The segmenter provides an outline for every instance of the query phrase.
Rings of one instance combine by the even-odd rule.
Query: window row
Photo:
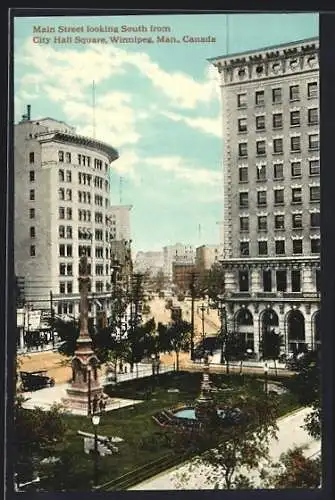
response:
[[[255,170],[256,181],[265,181],[269,179],[267,175],[268,171],[266,164],[261,165],[256,165]],[[291,166],[290,177],[293,178],[300,178],[302,175],[302,165],[301,161],[292,161],[290,165]],[[273,180],[284,180],[284,163],[274,163],[272,169],[273,167]],[[320,163],[319,159],[309,160],[309,176],[315,176],[320,175]],[[243,165],[239,167],[239,182],[241,183],[249,181],[249,170],[248,166]]]
[[[299,255],[303,254],[303,239],[292,239],[292,254]],[[286,240],[275,240],[275,255],[286,255]],[[320,253],[320,238],[311,238],[310,241],[310,254],[316,254]],[[268,241],[263,240],[258,242],[258,256],[268,256]],[[250,256],[250,241],[240,241],[240,256]]]
[[[59,285],[59,293],[62,294],[72,294],[73,292],[73,283],[70,281],[66,282],[60,282]],[[104,282],[96,281],[95,286],[95,291],[98,292],[103,292],[105,286]],[[92,291],[91,283],[89,283],[88,292]],[[106,290],[108,290],[109,289],[106,283]]]
[[[264,105],[271,100],[273,104],[279,104],[283,102],[283,89],[280,87],[271,89],[271,94],[263,90],[259,90],[255,92],[254,97],[254,103],[256,106],[260,106]],[[301,85],[291,85],[289,88],[289,92],[288,96],[285,96],[285,102],[287,98],[292,102],[300,100],[300,93]],[[303,89],[303,93],[306,89],[307,98],[318,98],[318,81],[313,82],[308,82],[307,87]],[[241,93],[237,95],[237,108],[243,108],[247,107],[248,101],[248,97],[247,93]]]
[[[59,274],[63,276],[73,276],[73,265],[68,263],[60,263],[59,266]],[[95,274],[98,275],[103,275],[105,270],[105,274],[108,275],[109,273],[110,268],[108,264],[105,265],[101,264],[97,264],[95,267]],[[91,275],[91,264],[88,264],[88,274]],[[78,276],[80,272],[80,266],[78,266]]]
[[[89,156],[81,154],[77,154],[77,160],[79,165],[86,166],[90,167],[92,163],[92,158]],[[58,151],[58,161],[61,162],[71,163],[72,161],[72,156],[70,152]],[[101,170],[102,170],[103,166],[103,161],[95,158],[93,162],[94,168]],[[107,173],[108,169],[108,163],[105,162],[105,170]]]
[[[279,189],[274,189],[273,192],[274,197],[273,202],[275,206],[285,205],[284,188]],[[291,188],[291,204],[298,204],[302,203],[302,187],[298,187],[296,188]],[[258,190],[257,193],[257,197],[256,201],[257,207],[265,207],[268,203],[267,190]],[[311,186],[309,189],[309,202],[320,202],[320,186]],[[244,209],[249,207],[249,192],[239,192],[239,208]]]
[[[66,245],[61,243],[59,246],[59,257],[73,257],[73,248],[71,244]],[[104,247],[96,246],[94,249],[96,258],[104,258],[109,259],[111,256],[111,252],[109,248],[105,248],[105,253],[104,251]],[[91,258],[91,246],[85,245],[78,245],[78,256],[86,255]]]
[[[72,220],[72,215],[73,213],[72,208],[68,207],[67,208],[63,207],[59,207],[59,219],[63,219]],[[91,222],[91,211],[87,210],[79,209],[78,212],[78,221]],[[94,213],[96,223],[103,223],[104,218],[103,213],[99,212]],[[36,213],[34,209],[30,209],[30,218],[35,218]],[[106,215],[105,220],[105,224],[108,225],[108,218]]]
[[[318,108],[311,108],[307,110],[307,125],[318,125],[319,121],[319,113]],[[276,113],[272,115],[272,129],[283,129],[283,113]],[[300,110],[290,111],[290,126],[301,126],[301,117]],[[257,131],[266,131],[266,115],[260,115],[255,117],[255,127]],[[246,117],[238,118],[238,132],[243,133],[248,131],[248,120]]]
[[[315,151],[319,150],[319,134],[308,134],[308,149],[311,151]],[[294,153],[301,152],[301,135],[290,137],[290,152]],[[275,154],[282,154],[284,151],[284,138],[275,138],[272,142],[272,152]],[[266,140],[260,140],[256,142],[256,156],[264,156],[267,154],[266,145]],[[248,157],[248,142],[240,142],[238,145],[238,155],[240,158],[244,158]]]
[[[66,179],[66,182],[72,182],[72,172],[69,170],[64,171],[63,169],[59,169],[58,174],[59,183],[60,182],[64,182]]]
[[[294,293],[302,291],[303,277],[300,269],[294,269],[290,270],[284,269],[279,269],[274,271],[270,270],[263,270],[261,274],[261,281],[264,292],[285,292],[289,291]],[[241,270],[238,272],[239,290],[241,292],[249,292],[252,285],[250,278],[250,274],[248,270]],[[314,281],[315,289],[318,293],[320,290],[320,269],[316,269],[314,272]],[[290,281],[290,287],[288,286]]]
[[[291,229],[301,229],[303,226],[303,217],[302,213],[291,214]],[[285,230],[285,215],[279,214],[274,216],[274,229],[279,230]],[[264,215],[265,216],[257,216],[257,227],[258,231],[268,231],[268,217]],[[316,228],[316,229],[320,227],[320,212],[314,212],[310,214],[310,228]],[[240,232],[249,232],[249,216],[244,216],[240,218]]]

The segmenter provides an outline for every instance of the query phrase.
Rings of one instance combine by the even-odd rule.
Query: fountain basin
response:
[[[195,408],[187,408],[176,411],[174,414],[174,416],[180,419],[198,420],[197,419],[195,412]],[[217,413],[220,418],[224,418],[226,414],[223,410],[217,409]]]

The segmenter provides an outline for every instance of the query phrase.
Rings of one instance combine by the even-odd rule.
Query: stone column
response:
[[[261,290],[261,270],[257,268],[251,268],[251,284],[250,289],[251,293],[259,293]]]
[[[259,313],[255,313],[254,318],[253,316],[254,328],[254,352],[255,352],[257,356],[257,360],[259,357],[259,340],[260,332],[259,334],[260,324],[260,317]]]
[[[315,292],[314,275],[313,271],[314,271],[310,266],[306,265],[302,268],[302,282],[303,292]]]
[[[292,275],[291,277],[292,268],[287,268],[287,292],[292,292]]]
[[[21,328],[20,326],[19,331],[19,345],[21,350],[23,350],[25,346],[24,339],[24,328]]]
[[[285,319],[284,310],[283,312],[279,314],[279,322],[278,326],[280,335],[283,336],[284,342],[284,346],[283,346],[285,354],[286,353],[288,352],[288,341],[287,336],[285,330]]]
[[[313,329],[311,309],[311,304],[307,303],[306,305],[305,303],[305,311],[300,311],[303,313],[305,320],[305,340],[306,344],[310,347],[312,347],[313,343]]]
[[[237,286],[236,279],[236,273],[234,269],[228,269],[226,270],[225,271],[224,277],[225,283],[225,292],[228,293],[232,293],[236,292],[236,284]]]

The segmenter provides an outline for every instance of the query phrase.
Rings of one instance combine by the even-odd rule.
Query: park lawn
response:
[[[110,481],[151,462],[174,453],[162,437],[166,432],[157,425],[152,418],[156,412],[183,404],[187,405],[192,403],[199,394],[202,373],[176,372],[159,375],[154,385],[151,377],[138,379],[125,382],[114,388],[110,386],[106,388],[106,392],[112,397],[135,399],[142,399],[143,402],[130,407],[126,407],[102,414],[97,434],[110,437],[118,436],[124,439],[123,443],[118,443],[119,453],[111,456],[99,457],[99,485]],[[69,428],[67,438],[68,447],[67,451],[76,456],[75,470],[71,471],[73,478],[73,489],[87,490],[91,488],[93,476],[93,457],[84,453],[83,437],[76,434],[78,430],[94,433],[92,421],[88,417],[70,416],[66,417]],[[210,376],[214,385],[219,387],[222,383],[229,387],[236,388],[247,382],[249,390],[256,393],[262,390],[262,383],[254,377],[222,374],[214,374]],[[290,393],[280,396],[280,415],[286,414],[299,406],[296,400]],[[225,391],[217,393],[217,402],[224,402],[225,396]],[[179,389],[179,392],[168,392],[169,388]]]

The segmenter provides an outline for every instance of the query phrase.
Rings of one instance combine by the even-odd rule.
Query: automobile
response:
[[[20,374],[21,382],[23,391],[33,391],[41,389],[47,387],[52,387],[56,384],[54,378],[48,376],[46,371],[42,370],[41,371],[27,372],[21,371]]]

